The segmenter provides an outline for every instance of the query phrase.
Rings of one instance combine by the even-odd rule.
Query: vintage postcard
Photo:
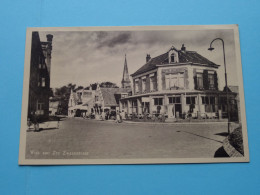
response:
[[[238,25],[206,25],[200,26],[90,27],[50,28],[27,28],[26,42],[20,144],[19,165],[82,164],[134,164],[181,163],[249,162],[249,156],[243,85]]]

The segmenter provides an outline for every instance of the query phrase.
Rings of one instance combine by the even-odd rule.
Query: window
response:
[[[92,92],[83,92],[83,96],[86,97],[91,97],[92,96]]]
[[[169,104],[181,103],[180,97],[169,97]]]
[[[125,98],[129,96],[126,94],[121,94],[121,98]]]
[[[205,106],[205,112],[216,112],[217,109],[216,108],[215,103],[216,105],[215,98],[214,96],[203,96],[201,97],[202,99],[202,104],[206,105]]]
[[[163,98],[154,98],[154,105],[163,105]]]
[[[208,74],[208,77],[209,89],[215,89],[214,82],[214,74]]]
[[[150,91],[151,91],[155,90],[156,86],[155,87],[156,83],[155,80],[155,76],[150,76]]]
[[[39,68],[40,70],[42,66],[40,62],[39,64]]]
[[[175,89],[184,88],[184,73],[175,73],[173,74],[169,74],[165,75],[166,89]]]
[[[137,100],[133,100],[132,103],[132,109],[133,113],[137,113]]]
[[[196,97],[194,97],[188,96],[190,97],[186,97],[186,104],[196,104]]]
[[[197,73],[197,85],[198,89],[202,89],[203,87],[203,74],[201,73]]]
[[[146,90],[146,78],[143,78],[142,81],[142,92],[145,92]]]
[[[45,103],[38,102],[37,105],[37,109],[36,113],[39,115],[43,115],[44,113],[44,108],[43,110],[44,104]]]
[[[98,96],[95,96],[95,102],[97,102],[99,100]]]
[[[139,79],[136,79],[135,82],[135,92],[138,93],[139,91]]]
[[[42,81],[42,87],[45,87],[45,78],[43,76]]]
[[[175,61],[175,55],[173,54],[171,54],[171,62],[174,63]]]

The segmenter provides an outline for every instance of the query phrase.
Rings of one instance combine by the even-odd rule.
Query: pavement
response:
[[[57,123],[49,123],[48,128],[43,126],[41,132],[28,131],[26,137],[26,158],[31,159],[111,159],[144,158],[209,158],[213,157],[217,149],[222,146],[223,141],[227,134],[227,123],[206,123],[178,124],[154,123],[150,124],[144,123],[128,123],[124,122],[119,124],[112,121],[107,121],[87,120],[79,118],[64,118],[59,124],[59,128],[57,128]]]

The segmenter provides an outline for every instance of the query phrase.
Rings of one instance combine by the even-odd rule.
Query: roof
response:
[[[123,88],[100,88],[104,102],[105,106],[118,106],[119,102],[119,98],[118,95],[122,93],[128,93],[129,91],[129,89]]]
[[[179,58],[179,63],[186,63],[199,64],[207,66],[214,67],[218,66],[218,65],[204,57],[194,51],[185,51],[174,49],[178,52]],[[158,67],[155,65],[168,64],[168,52],[165,53],[160,55],[150,60],[135,72],[130,76],[135,76],[142,73],[156,69]]]

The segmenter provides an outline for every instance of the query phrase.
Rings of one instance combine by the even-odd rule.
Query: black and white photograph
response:
[[[207,25],[203,26],[146,26],[124,27],[75,27],[27,28],[26,41],[20,143],[19,165],[73,164],[140,164],[187,163],[249,162],[248,144],[239,38],[238,25]]]

